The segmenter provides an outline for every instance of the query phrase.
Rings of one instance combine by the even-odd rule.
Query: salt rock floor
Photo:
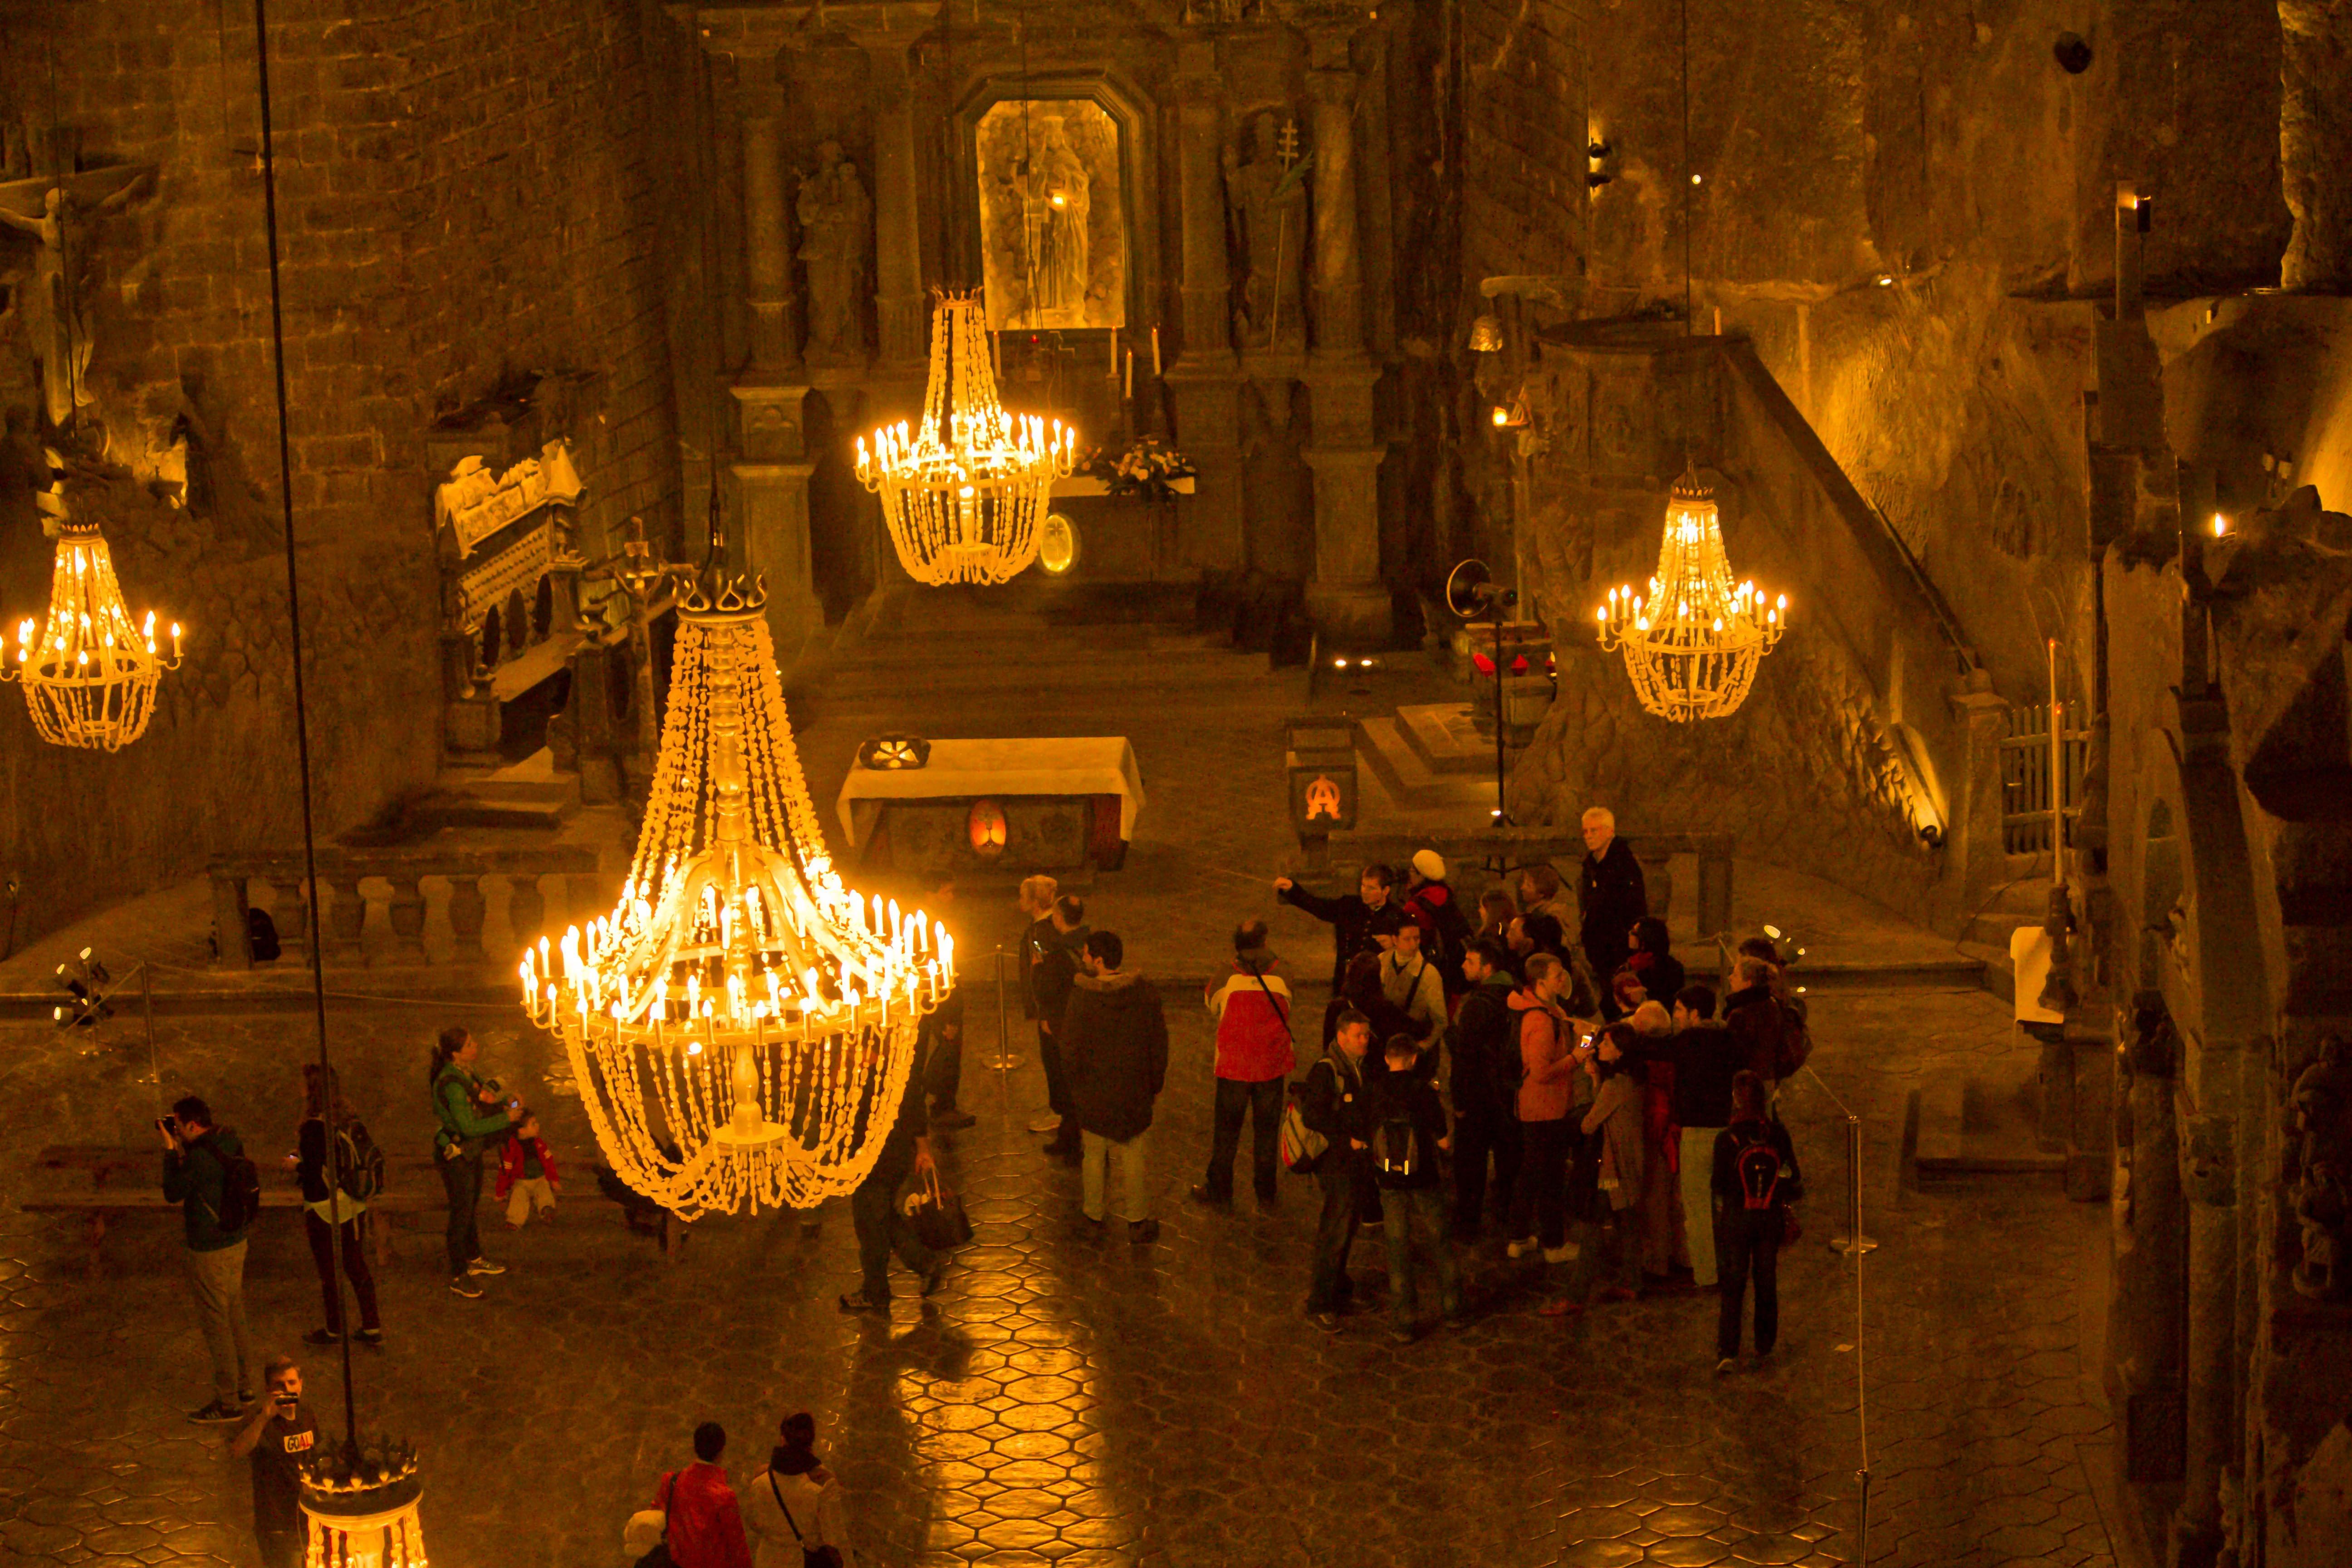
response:
[[[1215,1215],[1181,1200],[1206,1146],[1211,1032],[1192,996],[1170,997],[1175,1058],[1153,1136],[1163,1237],[1153,1247],[1079,1237],[1075,1174],[1040,1160],[1027,1129],[1043,1097],[1033,1047],[1005,1079],[968,1068],[965,1102],[982,1117],[944,1155],[979,1227],[932,1303],[903,1293],[887,1322],[842,1317],[834,1300],[856,1278],[846,1210],[704,1222],[674,1268],[593,1194],[583,1118],[548,1044],[503,1010],[384,1005],[338,1010],[332,1022],[346,1085],[388,1149],[423,1149],[425,1050],[440,1026],[468,1023],[505,1081],[541,1105],[567,1182],[560,1224],[511,1236],[485,1202],[488,1246],[511,1269],[474,1303],[445,1291],[436,1236],[405,1228],[383,1282],[388,1345],[357,1352],[365,1423],[417,1440],[430,1477],[425,1515],[436,1568],[617,1564],[621,1528],[705,1418],[725,1423],[738,1481],[757,1468],[780,1415],[807,1407],[848,1491],[863,1564],[1815,1564],[1857,1554],[1856,1355],[1865,1357],[1873,1484],[1870,1561],[1937,1565],[2108,1563],[2109,1541],[2088,1482],[2110,1428],[2093,1381],[2104,1212],[2029,1180],[1899,1192],[1895,1155],[1904,1092],[1931,1075],[2013,1070],[2024,1061],[2001,1006],[1979,993],[1843,991],[1816,999],[1819,1077],[1784,1100],[1813,1188],[1804,1238],[1783,1259],[1783,1344],[1769,1368],[1713,1374],[1711,1297],[1644,1300],[1564,1324],[1532,1315],[1534,1275],[1487,1242],[1468,1263],[1476,1321],[1401,1349],[1367,1316],[1328,1336],[1301,1316],[1313,1184],[1286,1176],[1279,1214]],[[154,1112],[142,1037],[128,1018],[90,1037],[26,1023],[0,1029],[0,1562],[251,1563],[245,1468],[182,1414],[208,1398],[204,1353],[180,1280],[176,1217],[139,1215],[114,1227],[93,1275],[78,1226],[19,1211],[33,1151],[54,1141],[133,1141]],[[204,1091],[268,1163],[292,1142],[298,1061],[313,1047],[300,1016],[158,1019],[163,1087]],[[249,1310],[263,1353],[294,1346],[320,1309],[293,1214],[275,1210],[258,1231],[248,1272]],[[1860,1332],[1851,1267],[1825,1246],[1843,1196],[1843,1124],[1829,1090],[1864,1117],[1869,1256]],[[332,1362],[315,1355],[308,1375],[325,1426],[341,1421]],[[1378,1281],[1378,1247],[1359,1246],[1359,1277]],[[975,1008],[972,1055],[985,1054],[992,1022]]]

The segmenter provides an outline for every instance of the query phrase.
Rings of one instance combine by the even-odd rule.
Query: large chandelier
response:
[[[982,297],[974,292],[942,294],[934,316],[925,405],[919,426],[912,432],[905,422],[876,429],[871,451],[862,437],[856,443],[856,472],[862,483],[880,496],[884,516],[899,560],[911,577],[927,584],[1003,584],[1035,560],[1052,485],[1073,471],[1076,431],[1057,420],[1007,414],[1001,403],[990,356]]]
[[[952,940],[923,916],[846,889],[827,856],[791,734],[764,610],[765,586],[723,574],[715,532],[712,562],[682,595],[671,685],[656,768],[633,867],[614,912],[525,953],[520,973],[532,1021],[562,1037],[599,1145],[629,1187],[682,1215],[815,1204],[855,1188],[873,1165],[897,1113],[913,1061],[918,1023],[953,985]]]
[[[1638,698],[1648,712],[1681,722],[1728,716],[1738,709],[1750,689],[1760,658],[1777,644],[1787,626],[1788,600],[1784,594],[1769,604],[1752,582],[1734,582],[1712,493],[1688,468],[1672,489],[1657,568],[1645,598],[1626,586],[1615,588],[1596,613],[1603,652],[1622,651]]]
[[[59,520],[50,599],[45,626],[27,616],[20,622],[14,662],[0,662],[0,680],[21,681],[33,721],[43,740],[56,745],[115,751],[142,736],[152,715],[159,677],[181,664],[181,627],[171,624],[169,656],[158,652],[155,613],[135,625],[126,606],[106,541],[96,526]]]

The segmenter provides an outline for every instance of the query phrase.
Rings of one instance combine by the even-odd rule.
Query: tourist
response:
[[[1049,915],[1050,938],[1033,968],[1032,994],[1040,1026],[1041,1060],[1046,1079],[1049,1107],[1059,1120],[1055,1133],[1043,1152],[1074,1165],[1080,1162],[1081,1142],[1070,1099],[1066,1052],[1057,1034],[1081,963],[1080,954],[1088,934],[1083,900],[1065,894],[1055,900]]]
[[[843,1312],[887,1314],[890,1300],[889,1263],[894,1252],[907,1269],[922,1279],[921,1296],[934,1296],[945,1281],[946,1259],[930,1252],[920,1241],[898,1197],[909,1177],[934,1179],[936,1169],[924,1109],[924,1063],[919,1058],[911,1068],[874,1165],[852,1193],[850,1205],[861,1270],[860,1289],[839,1296],[838,1306]]]
[[[1340,987],[1326,1006],[1321,1042],[1328,1047],[1335,1037],[1339,1019],[1350,1011],[1360,1012],[1371,1021],[1379,1037],[1386,1037],[1381,1033],[1410,1032],[1411,1025],[1407,1014],[1388,1000],[1381,983],[1381,966],[1384,954],[1375,952],[1360,953],[1352,960]]]
[[[1629,932],[1630,954],[1618,972],[1620,977],[1630,974],[1638,978],[1646,1000],[1657,1001],[1662,1006],[1670,1005],[1687,982],[1684,964],[1671,953],[1669,934],[1664,920],[1646,915],[1634,922]]]
[[[836,1475],[820,1463],[814,1450],[815,1426],[813,1416],[803,1411],[785,1417],[765,1469],[749,1482],[742,1501],[743,1521],[751,1547],[753,1568],[843,1568],[850,1554],[844,1493]]]
[[[1641,1085],[1625,1062],[1616,1029],[1601,1032],[1585,1066],[1595,1086],[1595,1099],[1580,1121],[1584,1135],[1599,1139],[1598,1185],[1604,1211],[1589,1268],[1590,1281],[1600,1286],[1596,1299],[1609,1302],[1633,1300],[1639,1263],[1634,1209],[1645,1179]]]
[[[298,1129],[297,1152],[291,1156],[304,1205],[304,1229],[322,1291],[326,1325],[303,1336],[307,1343],[323,1346],[340,1342],[346,1324],[334,1254],[340,1248],[342,1268],[358,1300],[361,1325],[353,1336],[363,1343],[381,1344],[383,1339],[375,1282],[363,1244],[365,1203],[346,1191],[359,1140],[366,1135],[342,1099],[332,1068],[307,1062],[302,1068],[305,1115]]]
[[[1485,891],[1479,899],[1479,923],[1472,940],[1491,942],[1508,953],[1510,928],[1520,913],[1512,893],[1499,887],[1493,887]]]
[[[1276,878],[1273,886],[1281,900],[1334,926],[1334,954],[1331,982],[1335,993],[1343,985],[1350,962],[1360,952],[1381,953],[1407,917],[1390,899],[1396,878],[1388,866],[1374,863],[1362,868],[1357,894],[1327,898],[1309,893],[1287,876]]]
[[[1155,1241],[1160,1227],[1150,1211],[1149,1139],[1154,1102],[1165,1083],[1169,1037],[1157,988],[1135,972],[1122,970],[1124,942],[1114,932],[1097,930],[1087,938],[1082,962],[1057,1037],[1063,1047],[1073,1107],[1081,1132],[1083,1151],[1082,1206],[1087,1219],[1098,1227],[1106,1223],[1108,1168],[1115,1155],[1120,1173],[1120,1208],[1131,1241],[1139,1245]]]
[[[1677,1173],[1693,1284],[1703,1289],[1717,1285],[1717,1272],[1711,1197],[1712,1155],[1717,1134],[1730,1122],[1731,1080],[1743,1064],[1729,1032],[1716,1019],[1717,997],[1709,987],[1691,984],[1679,993],[1671,1014],[1675,1029],[1664,1047],[1674,1064],[1674,1120],[1680,1129]]]
[[[1365,1121],[1370,1131],[1367,1157],[1383,1211],[1392,1339],[1410,1343],[1422,1332],[1418,1300],[1423,1263],[1435,1284],[1439,1308],[1450,1321],[1463,1318],[1462,1294],[1448,1237],[1446,1208],[1440,1184],[1440,1151],[1452,1151],[1444,1109],[1433,1083],[1414,1068],[1422,1049],[1412,1036],[1399,1033],[1384,1044],[1389,1071],[1367,1084]]]
[[[1522,1163],[1512,1211],[1507,1256],[1517,1258],[1539,1249],[1547,1264],[1571,1261],[1577,1255],[1566,1237],[1564,1208],[1570,1110],[1576,1065],[1572,1056],[1573,1029],[1557,1000],[1568,985],[1568,967],[1554,955],[1535,952],[1527,959],[1527,980],[1507,1000],[1523,1067],[1516,1108],[1522,1136]]]
[[[1627,1069],[1642,1086],[1643,1178],[1636,1205],[1640,1263],[1646,1289],[1669,1289],[1677,1270],[1687,1272],[1689,1257],[1684,1238],[1685,1220],[1676,1171],[1680,1148],[1679,1129],[1674,1119],[1675,1064],[1664,1047],[1674,1032],[1668,1007],[1655,1001],[1644,1001],[1612,1032],[1621,1051],[1628,1058]]]
[[[1628,1016],[1650,999],[1641,975],[1629,967],[1621,967],[1612,979],[1612,994],[1613,1008],[1611,1016],[1617,1019]]]
[[[1743,1301],[1748,1282],[1753,1279],[1755,1346],[1758,1357],[1769,1356],[1778,1340],[1777,1261],[1789,1203],[1794,1199],[1801,1176],[1786,1127],[1768,1114],[1766,1085],[1758,1075],[1743,1069],[1732,1080],[1730,1122],[1715,1139],[1711,1166],[1715,1244],[1720,1272],[1717,1372],[1735,1371],[1740,1343]]]
[[[1427,938],[1422,927],[1410,921],[1394,932],[1390,949],[1378,959],[1382,994],[1390,1004],[1404,1013],[1409,1022],[1404,1031],[1414,1039],[1419,1049],[1416,1064],[1427,1074],[1435,1070],[1440,1032],[1450,1018],[1444,983],[1439,970],[1423,948]]]
[[[1573,920],[1576,911],[1568,898],[1561,876],[1555,868],[1548,864],[1538,864],[1522,868],[1517,879],[1518,910],[1522,915],[1546,914],[1559,921],[1563,929]]]
[[[1372,1185],[1364,1155],[1369,1144],[1363,1063],[1371,1039],[1371,1022],[1361,1014],[1349,1012],[1339,1017],[1333,1040],[1307,1074],[1299,1094],[1300,1113],[1307,1126],[1328,1141],[1315,1170],[1322,1198],[1307,1304],[1308,1317],[1326,1331],[1336,1331],[1354,1289],[1347,1270],[1348,1257],[1358,1228],[1363,1193]]]
[[[477,1210],[483,1182],[483,1158],[488,1149],[510,1134],[512,1102],[501,1107],[498,1083],[478,1078],[472,1069],[479,1055],[479,1044],[461,1026],[444,1029],[433,1050],[428,1073],[433,1111],[438,1124],[433,1143],[449,1205],[445,1240],[453,1293],[470,1300],[482,1295],[477,1276],[502,1274],[505,1267],[484,1258],[479,1242]]]
[[[555,1194],[561,1181],[559,1173],[534,1112],[518,1107],[516,1135],[500,1146],[500,1171],[493,1195],[506,1203],[506,1222],[510,1229],[520,1229],[534,1214],[542,1223],[551,1223],[555,1215]]]
[[[234,1422],[253,1400],[246,1380],[252,1359],[243,1302],[243,1274],[252,1216],[233,1193],[232,1165],[250,1173],[235,1130],[217,1127],[205,1100],[191,1095],[180,1100],[158,1123],[164,1145],[162,1176],[164,1199],[183,1205],[185,1268],[212,1364],[215,1398],[189,1416],[198,1424]]]
[[[1580,946],[1595,977],[1612,976],[1630,954],[1630,934],[1634,923],[1648,914],[1643,876],[1631,845],[1616,837],[1613,813],[1597,805],[1582,814],[1582,836],[1588,851],[1582,862],[1579,886]]]
[[[1275,973],[1279,962],[1269,947],[1267,922],[1253,918],[1235,929],[1234,972],[1204,994],[1207,1008],[1217,1018],[1212,1151],[1203,1181],[1190,1191],[1194,1201],[1226,1209],[1233,1202],[1234,1166],[1245,1115],[1252,1127],[1254,1186],[1259,1211],[1272,1211],[1277,1203],[1279,1128],[1287,1079],[1296,1063],[1289,1018],[1293,1001],[1286,980]]]
[[[1780,1004],[1772,990],[1772,966],[1753,955],[1742,955],[1733,964],[1732,987],[1724,1004],[1724,1022],[1739,1054],[1740,1066],[1759,1078],[1767,1087],[1768,1099],[1777,1088],[1783,1047],[1783,1021]]]
[[[1047,1016],[1039,1003],[1037,987],[1040,971],[1048,952],[1060,942],[1053,919],[1053,908],[1059,895],[1056,879],[1042,875],[1026,878],[1021,885],[1019,907],[1030,918],[1022,939],[1020,977],[1024,1016],[1036,1025],[1041,1067],[1049,1057]]]
[[[956,1131],[972,1126],[978,1119],[958,1108],[966,1006],[960,984],[948,992],[938,1005],[919,1023],[920,1058],[926,1065],[925,1088],[929,1105],[929,1124],[940,1131]]]
[[[265,1369],[266,1393],[228,1442],[232,1456],[249,1458],[255,1534],[263,1568],[300,1568],[306,1560],[307,1527],[300,1507],[302,1469],[316,1446],[316,1418],[302,1400],[301,1369],[292,1356],[273,1357]]]
[[[1520,1138],[1515,1101],[1524,1066],[1508,1003],[1515,983],[1500,950],[1489,938],[1473,941],[1464,956],[1463,970],[1467,987],[1454,1018],[1450,1083],[1455,1119],[1454,1139],[1454,1204],[1453,1229],[1464,1241],[1475,1240],[1480,1232],[1488,1188],[1488,1165],[1491,1158],[1496,1214],[1508,1221],[1520,1165]]]
[[[703,1422],[693,1432],[694,1464],[665,1475],[656,1492],[656,1505],[666,1518],[665,1542],[677,1568],[751,1568],[751,1560],[740,1505],[719,1460],[728,1440],[723,1427],[715,1422]]]
[[[1409,859],[1402,912],[1422,932],[1422,952],[1435,966],[1449,994],[1462,990],[1460,959],[1474,932],[1446,879],[1447,864],[1434,849],[1423,848]]]

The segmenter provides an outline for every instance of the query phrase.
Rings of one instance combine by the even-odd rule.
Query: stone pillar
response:
[[[2105,1369],[2107,1392],[2120,1428],[2124,1479],[2137,1485],[2178,1483],[2182,1467],[2182,1359],[2188,1216],[2183,1195],[2176,1107],[2179,1043],[2159,992],[2140,995],[2119,1046],[2111,1215],[2113,1268]]]
[[[871,63],[870,100],[873,106],[876,300],[879,332],[879,360],[886,372],[919,365],[925,356],[925,296],[922,280],[918,182],[919,170],[907,32],[859,35],[857,40]]]
[[[1220,353],[1204,363],[1188,352],[1165,378],[1174,405],[1177,443],[1198,469],[1193,497],[1179,502],[1179,566],[1235,571],[1244,566],[1239,382],[1230,370],[1231,353]]]
[[[1319,353],[1350,357],[1362,351],[1361,269],[1356,192],[1356,159],[1352,117],[1359,78],[1349,59],[1349,39],[1344,36],[1316,37],[1312,44],[1313,68],[1307,74],[1308,91],[1313,99],[1313,154],[1315,347]]]
[[[733,463],[740,536],[745,542],[751,569],[764,577],[768,598],[766,611],[779,666],[789,670],[807,642],[824,625],[823,606],[814,589],[807,488],[815,465],[807,459],[803,426],[807,385],[746,383],[731,389],[740,410],[742,458]]]
[[[1202,38],[1180,44],[1178,64],[1182,229],[1182,358],[1223,353],[1230,342],[1231,310],[1229,259],[1226,239],[1226,204],[1222,168],[1222,100],[1224,82],[1216,68],[1214,44]]]
[[[1316,537],[1315,574],[1306,589],[1307,609],[1318,631],[1333,646],[1360,649],[1384,647],[1391,630],[1391,604],[1387,586],[1380,576],[1378,511],[1378,469],[1386,454],[1381,447],[1315,447],[1302,449],[1300,456],[1315,475]]]
[[[781,104],[775,88],[775,54],[757,54],[739,58],[743,166],[746,286],[751,321],[751,366],[761,372],[782,373],[797,363],[799,353],[791,318],[793,303],[789,222],[781,143]]]
[[[2182,1184],[2189,1200],[2184,1485],[2166,1550],[2167,1568],[2212,1568],[2224,1541],[2224,1478],[2236,1466],[2240,1430],[2236,1327],[2239,1237],[2234,1117],[2211,1108],[2235,1105],[2239,1048],[2209,1039],[2191,1046],[2189,1103],[2210,1109],[2187,1118],[2182,1141]]]
[[[2277,0],[2284,37],[2281,145],[2283,194],[2294,223],[2282,266],[2282,284],[2287,289],[2337,292],[2352,289],[2352,191],[2343,174],[2352,153],[2352,105],[2343,91],[2344,65],[2352,56],[2352,12],[2338,0]]]

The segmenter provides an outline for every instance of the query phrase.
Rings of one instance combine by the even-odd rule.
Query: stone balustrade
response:
[[[426,964],[436,961],[425,940],[429,909],[428,886],[441,894],[439,909],[450,934],[450,962],[459,965],[483,964],[492,958],[482,938],[490,906],[482,886],[487,879],[504,883],[506,921],[518,948],[548,933],[544,879],[562,877],[568,907],[574,914],[594,906],[604,893],[596,848],[586,844],[507,847],[414,846],[384,848],[321,847],[318,857],[318,878],[326,896],[320,924],[324,960],[330,964],[369,963],[366,947],[373,910],[380,905],[392,939],[389,963]],[[298,952],[308,935],[304,858],[299,853],[221,857],[210,865],[220,968],[250,969],[254,964],[248,921],[253,882],[264,882],[270,891],[266,900],[285,951]],[[372,896],[371,883],[389,888],[388,895]]]

